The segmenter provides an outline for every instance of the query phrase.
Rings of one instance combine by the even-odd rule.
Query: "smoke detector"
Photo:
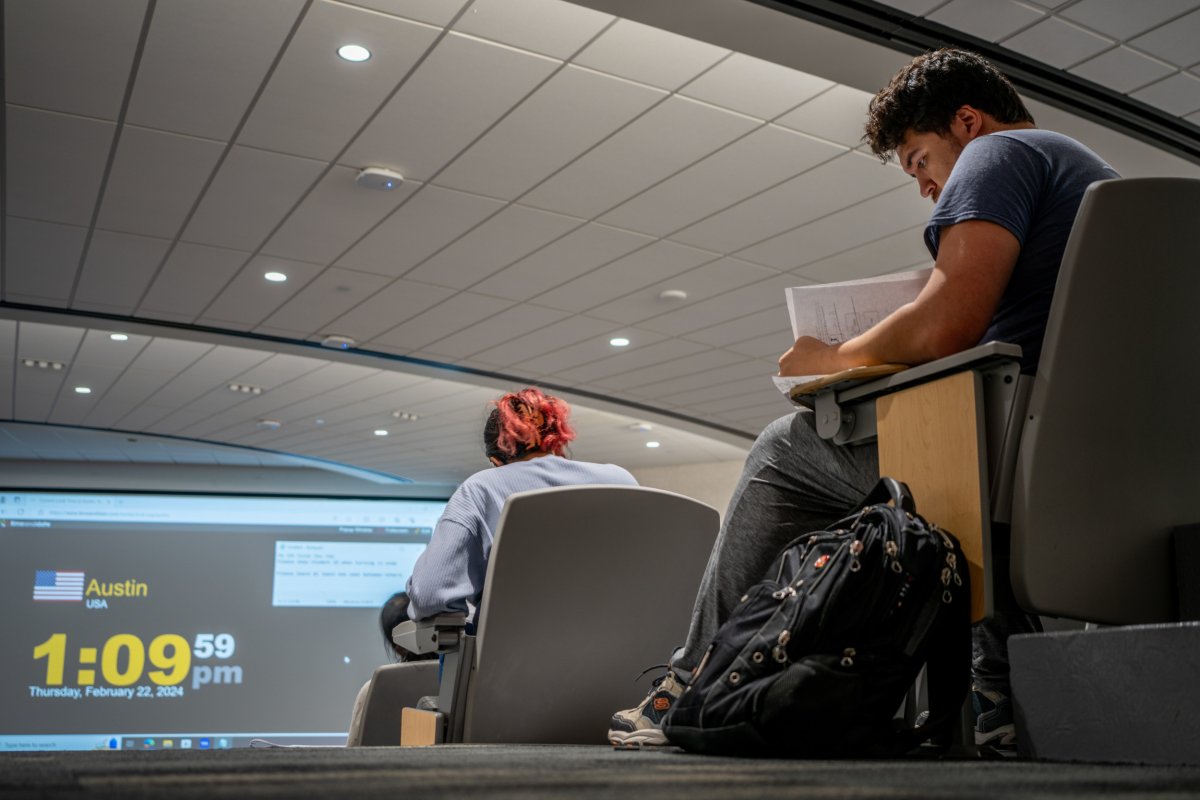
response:
[[[398,172],[380,167],[368,167],[361,170],[355,180],[356,184],[362,187],[382,191],[390,191],[400,186],[403,181],[403,176]]]
[[[322,346],[333,349],[346,350],[350,349],[356,346],[356,340],[351,337],[338,335],[327,335],[320,342]]]

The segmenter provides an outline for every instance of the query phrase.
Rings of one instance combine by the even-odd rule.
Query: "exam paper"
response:
[[[794,337],[811,336],[829,344],[839,343],[865,332],[901,306],[915,299],[928,280],[933,268],[892,274],[873,278],[789,288],[785,292]],[[821,375],[773,377],[774,384],[788,398],[792,388],[819,379]]]

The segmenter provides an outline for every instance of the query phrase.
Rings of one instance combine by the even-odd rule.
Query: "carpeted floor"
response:
[[[676,751],[615,751],[607,747],[511,746],[458,745],[424,749],[364,748],[348,749],[34,753],[0,754],[0,798],[326,798],[407,800],[421,798],[616,798],[632,800],[649,797],[734,800],[741,798],[927,798],[1200,797],[1200,767],[1111,766],[1003,761],[751,761],[695,756]]]

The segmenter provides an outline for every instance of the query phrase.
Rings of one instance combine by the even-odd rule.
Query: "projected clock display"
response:
[[[32,649],[34,661],[44,661],[44,687],[30,686],[31,697],[109,697],[128,698],[182,697],[187,688],[196,691],[207,686],[241,684],[245,675],[241,665],[225,663],[192,665],[194,660],[230,659],[236,651],[236,640],[232,634],[197,633],[193,644],[179,634],[169,633],[159,634],[146,643],[136,634],[121,633],[110,636],[99,646],[80,646],[74,651],[79,669],[68,671],[68,634],[55,633]],[[190,688],[186,683],[190,673]]]

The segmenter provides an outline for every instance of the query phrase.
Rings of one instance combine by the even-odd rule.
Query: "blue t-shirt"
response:
[[[484,470],[469,477],[455,490],[435,528],[429,545],[416,562],[407,587],[410,596],[409,617],[416,621],[444,613],[467,612],[471,623],[476,616],[496,527],[505,502],[512,493],[528,490],[582,484],[638,485],[636,479],[621,466],[570,460],[552,454]]]
[[[1088,148],[1064,135],[1036,129],[995,132],[975,139],[964,147],[939,198],[925,232],[925,242],[936,260],[941,227],[969,220],[987,220],[1003,226],[1018,239],[1021,250],[991,323],[980,342],[1001,341],[1019,344],[1023,350],[1021,372],[1036,373],[1053,292],[1066,243],[1086,187],[1097,180],[1119,178],[1117,173]]]

